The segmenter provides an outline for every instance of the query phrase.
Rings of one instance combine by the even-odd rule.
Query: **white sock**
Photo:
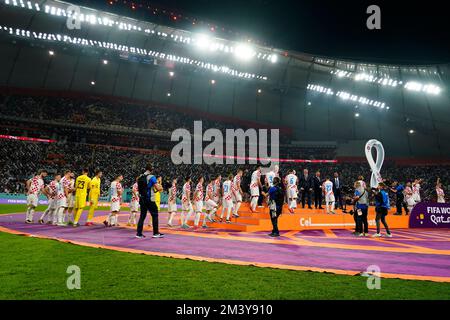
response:
[[[241,205],[241,202],[237,202],[234,208],[234,214],[236,214],[237,216],[238,212],[238,211]]]
[[[197,212],[195,218],[194,225],[197,226],[198,226],[201,216],[201,212]]]
[[[189,210],[187,214],[186,215],[184,223],[187,224],[190,219],[191,215],[193,214],[193,210]]]
[[[333,202],[335,201],[331,202],[331,211],[334,211],[335,206],[335,202]]]
[[[57,212],[57,222],[58,224],[62,224],[64,221],[64,208],[62,207],[60,207]]]
[[[172,225],[173,217],[174,217],[174,213],[172,212],[170,213],[169,214],[168,224]]]
[[[40,218],[40,220],[44,220],[44,219],[48,214],[50,211],[49,206],[43,213]]]
[[[257,205],[258,199],[257,197],[252,197],[251,202],[251,207],[254,212],[255,210]]]
[[[28,220],[31,221],[33,221],[33,218],[35,210],[34,208],[30,208],[29,212],[29,216]]]
[[[180,224],[182,225],[186,224],[185,218],[186,220],[186,214],[185,212],[181,212],[180,217]]]
[[[227,209],[227,213],[226,220],[230,220],[231,210],[233,208],[229,207]]]

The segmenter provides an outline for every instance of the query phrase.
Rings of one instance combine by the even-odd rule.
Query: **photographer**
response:
[[[377,233],[372,236],[375,237],[381,237],[380,228],[380,222],[383,223],[386,230],[386,237],[393,237],[390,231],[386,221],[386,217],[390,208],[389,196],[386,190],[386,184],[382,182],[378,185],[377,189],[372,189],[375,195],[375,199],[376,209],[375,207],[376,215],[376,221]]]
[[[269,205],[271,221],[273,226],[272,233],[268,235],[275,238],[280,236],[278,228],[278,218],[282,213],[282,209],[284,202],[284,194],[282,189],[280,185],[281,181],[279,177],[275,177],[273,180],[273,186],[268,190],[269,198]]]
[[[354,213],[356,222],[356,226],[355,235],[365,237],[368,235],[368,210],[369,200],[368,193],[360,181],[356,181],[354,186],[355,186],[354,198],[353,199],[355,204],[356,212]]]

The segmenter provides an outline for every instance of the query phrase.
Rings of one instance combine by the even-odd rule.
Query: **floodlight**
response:
[[[252,47],[246,44],[239,44],[235,49],[234,53],[237,58],[240,59],[248,61],[249,60],[253,58],[256,54]]]

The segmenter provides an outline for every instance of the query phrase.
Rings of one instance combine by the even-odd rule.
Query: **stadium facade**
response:
[[[388,156],[403,157],[448,157],[450,153],[450,100],[448,91],[450,80],[450,64],[421,66],[397,65],[384,65],[319,57],[217,38],[212,34],[193,33],[81,7],[78,17],[69,3],[53,1],[0,0],[0,85],[3,89],[24,88],[45,92],[67,92],[125,98],[163,106],[173,106],[197,111],[199,118],[206,113],[292,128],[294,140],[338,145],[338,155],[361,156],[363,143],[369,139],[375,138],[383,142]]]

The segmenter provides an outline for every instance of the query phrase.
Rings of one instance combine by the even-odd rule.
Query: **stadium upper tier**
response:
[[[450,155],[450,100],[448,91],[450,79],[450,65],[414,66],[384,65],[353,61],[344,61],[275,49],[246,42],[220,39],[207,32],[200,34],[159,25],[82,7],[78,14],[69,3],[54,1],[0,0],[0,86],[80,92],[133,99],[236,118],[292,128],[295,139],[306,141],[336,141],[347,145],[351,150],[353,142],[376,138],[384,143],[389,156],[444,157]]]

